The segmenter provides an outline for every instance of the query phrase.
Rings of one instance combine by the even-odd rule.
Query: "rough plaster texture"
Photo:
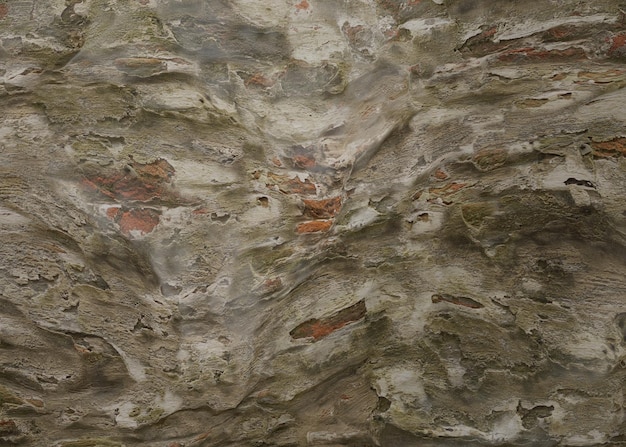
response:
[[[0,0],[0,444],[44,447],[195,446],[588,446],[625,444],[626,331],[626,6],[616,0],[405,0]]]

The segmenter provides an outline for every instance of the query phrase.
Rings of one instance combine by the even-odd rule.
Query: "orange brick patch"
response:
[[[316,194],[317,190],[315,185],[308,179],[303,180],[305,181],[300,180],[298,176],[291,178],[282,175],[271,173],[267,173],[268,180],[267,187],[277,186],[280,192],[287,194],[294,194],[311,195]]]
[[[132,231],[138,231],[142,236],[153,231],[160,221],[160,212],[149,208],[126,209],[119,207],[111,207],[105,212],[108,218],[118,224],[121,232],[126,236],[130,236]]]
[[[429,188],[429,193],[434,195],[441,196],[448,196],[453,194],[466,187],[468,185],[464,183],[453,182],[439,188]]]
[[[305,205],[304,214],[312,218],[321,219],[332,218],[340,211],[342,203],[341,202],[341,197],[333,197],[333,198],[318,200],[311,200],[303,199],[304,205]]]
[[[297,155],[293,157],[293,160],[294,166],[303,169],[313,169],[316,165],[316,161],[314,157],[307,155]]]
[[[331,227],[333,222],[332,220],[314,220],[316,221],[311,221],[300,223],[296,228],[296,232],[300,234],[311,233],[324,232],[328,231]]]
[[[158,159],[154,162],[145,164],[134,162],[129,163],[128,168],[108,175],[85,178],[83,182],[85,186],[115,200],[128,200],[146,202],[157,200],[168,200],[179,199],[169,188],[169,184],[175,172],[174,168],[165,159]]]
[[[322,319],[311,319],[299,325],[289,332],[293,339],[310,338],[316,341],[351,323],[361,320],[365,317],[367,310],[364,301],[361,300],[355,304],[339,311],[333,315]]]
[[[582,60],[587,58],[586,54],[582,48],[572,47],[561,50],[554,49],[550,50],[537,49],[529,47],[507,51],[501,54],[498,59],[503,62],[559,62],[577,60]]]
[[[626,156],[626,137],[618,137],[608,141],[602,142],[592,142],[591,145],[594,151],[593,154],[595,157],[604,158],[622,156]]]
[[[310,5],[307,0],[302,0],[301,2],[295,5],[295,8],[298,10],[307,10],[310,6]]]
[[[611,43],[612,44],[608,51],[608,55],[614,57],[626,57],[626,33],[620,33],[612,38]]]

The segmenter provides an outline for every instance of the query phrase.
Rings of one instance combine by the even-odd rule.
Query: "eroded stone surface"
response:
[[[0,445],[49,446],[283,446],[618,445],[625,444],[626,298],[626,157],[626,12],[619,1],[361,0],[178,1],[172,0],[0,1]]]

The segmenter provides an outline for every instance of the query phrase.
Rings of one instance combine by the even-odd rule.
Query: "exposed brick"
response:
[[[486,55],[495,53],[511,45],[511,43],[506,41],[494,42],[493,37],[497,31],[497,26],[492,26],[477,35],[470,38],[461,46],[460,50],[471,54],[472,56],[481,57]]]
[[[273,277],[265,280],[257,289],[258,292],[264,295],[275,293],[283,288],[283,283],[281,277]]]
[[[115,220],[119,214],[121,210],[121,208],[119,207],[111,207],[107,209],[106,212],[107,217],[111,220]]]
[[[453,194],[466,187],[468,185],[464,183],[453,182],[441,187],[433,187],[429,188],[429,194],[445,197]]]
[[[434,176],[436,180],[445,180],[449,178],[449,176],[443,169],[439,168],[437,168],[434,173]]]
[[[626,156],[626,137],[616,137],[616,138],[603,142],[592,142],[591,145],[593,149],[593,154],[595,157],[602,158],[624,156]]]
[[[289,332],[293,339],[310,338],[316,341],[349,324],[360,320],[365,317],[367,310],[364,301],[361,300],[355,304],[339,311],[333,315],[322,319],[311,319],[299,325]]]
[[[296,232],[300,234],[309,233],[324,232],[328,231],[331,227],[333,222],[332,220],[314,220],[316,221],[311,221],[300,223],[296,228]]]
[[[608,51],[608,55],[613,58],[620,58],[618,59],[626,58],[626,33],[621,33],[611,38],[611,46]]]
[[[13,420],[8,419],[6,420],[0,420],[0,435],[4,436],[11,435],[15,435],[20,433],[20,432],[16,424]]]
[[[260,73],[256,73],[245,80],[244,84],[246,87],[251,86],[257,86],[261,87],[266,88],[272,87],[275,83],[275,81],[267,77]]]
[[[309,155],[297,155],[292,158],[295,167],[301,168],[304,169],[311,169],[315,167],[316,166],[316,162],[315,158]]]
[[[597,26],[579,25],[567,24],[556,26],[540,33],[539,36],[544,42],[563,42],[577,40],[575,41],[580,41],[588,38],[602,28]]]
[[[298,10],[307,10],[310,6],[310,5],[307,0],[303,0],[296,4],[295,7]]]
[[[530,47],[525,47],[506,51],[498,56],[498,59],[503,62],[519,63],[526,62],[568,62],[587,59],[586,54],[582,48],[576,47],[571,47],[561,50],[553,49],[549,50]]]
[[[0,3],[0,20],[4,18],[8,15],[8,10],[9,12],[8,6],[6,3],[2,3],[1,5]]]
[[[118,200],[126,200],[143,202],[160,201],[180,201],[179,197],[170,190],[169,184],[175,172],[173,167],[165,159],[158,159],[151,163],[144,164],[132,161],[126,169],[107,176],[95,176],[84,179],[84,185],[108,197]]]
[[[205,207],[200,207],[193,210],[192,213],[195,216],[201,216],[209,214],[209,209]]]
[[[160,223],[160,214],[158,211],[150,209],[143,208],[141,209],[132,209],[123,211],[116,219],[122,233],[127,236],[131,235],[131,232],[137,231],[142,235],[152,232],[155,227]]]
[[[575,29],[562,25],[550,29],[543,33],[546,40],[563,40],[571,37],[576,35]]]
[[[305,199],[303,200],[305,207],[304,214],[315,219],[321,219],[332,218],[338,213],[341,208],[341,197],[334,197],[334,198],[319,200],[309,200]]]
[[[285,176],[272,173],[267,173],[268,180],[267,187],[277,186],[280,192],[287,194],[294,194],[309,195],[316,194],[317,190],[315,185],[308,179],[303,180],[305,181],[300,180],[298,176],[291,178]]]

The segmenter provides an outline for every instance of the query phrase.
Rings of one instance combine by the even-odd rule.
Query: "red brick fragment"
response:
[[[158,211],[150,209],[143,208],[141,209],[133,209],[122,212],[121,216],[117,220],[120,229],[124,235],[129,236],[134,231],[139,231],[142,236],[153,231],[153,229],[160,223],[160,214]]]
[[[0,3],[0,19],[1,19],[5,18],[8,14],[8,6],[6,3],[2,3],[1,5]]]
[[[247,79],[244,84],[247,87],[251,85],[254,86],[259,86],[265,88],[272,87],[275,83],[275,81],[271,79],[266,77],[262,73],[257,73]]]
[[[620,33],[612,38],[611,42],[611,46],[608,51],[608,55],[612,57],[622,58],[626,57],[626,33]]]
[[[434,174],[434,177],[438,180],[445,180],[449,178],[449,176],[443,169],[439,168],[437,168]]]
[[[280,277],[272,277],[274,278],[269,278],[264,281],[257,290],[262,294],[265,295],[274,293],[282,289],[283,285],[282,281]]]
[[[316,194],[317,190],[315,185],[309,179],[301,180],[296,176],[290,179],[289,177],[271,173],[267,173],[268,181],[266,185],[268,187],[278,186],[279,191],[286,194],[294,194],[309,195]]]
[[[301,2],[295,5],[295,8],[298,10],[307,10],[310,6],[307,0],[302,0]]]
[[[334,198],[319,200],[309,200],[305,199],[303,200],[305,207],[304,214],[315,219],[321,219],[332,218],[338,213],[341,208],[341,197],[332,197]]]
[[[192,213],[195,216],[207,215],[209,212],[208,208],[204,207],[200,207],[193,210]]]
[[[84,184],[88,187],[95,190],[108,197],[118,200],[128,200],[144,202],[159,200],[172,200],[178,198],[169,189],[169,184],[175,172],[174,168],[164,159],[158,159],[151,163],[144,164],[132,161],[125,170],[106,176],[97,176],[85,179]]]
[[[560,26],[553,27],[540,34],[544,41],[553,42],[557,41],[578,40],[585,36],[585,30],[578,26],[558,25]]]
[[[304,169],[311,169],[315,167],[316,165],[316,161],[314,157],[306,155],[297,155],[293,157],[293,162],[296,167]]]
[[[300,234],[309,233],[324,232],[328,231],[331,227],[333,222],[332,220],[314,220],[316,221],[311,221],[300,223],[296,228],[296,232]]]
[[[466,187],[467,185],[466,183],[462,183],[452,182],[442,187],[436,188],[433,187],[429,188],[429,193],[434,195],[441,196],[445,197],[453,194]]]
[[[15,435],[20,433],[20,432],[15,421],[8,419],[4,420],[0,420],[0,436]]]
[[[480,33],[470,38],[462,45],[461,50],[463,51],[467,51],[473,55],[479,57],[499,51],[509,45],[509,43],[505,41],[498,42],[494,42],[492,38],[496,33],[499,27],[493,26]]]
[[[310,338],[316,341],[349,324],[360,320],[364,318],[367,310],[364,301],[362,300],[355,304],[339,311],[333,315],[322,319],[311,319],[299,325],[289,332],[293,339]]]
[[[539,49],[531,47],[526,47],[507,51],[499,55],[498,59],[503,62],[566,62],[576,60],[582,60],[587,58],[587,56],[583,49],[578,47],[571,47],[561,50],[553,49],[551,50]]]
[[[121,208],[119,207],[111,207],[107,209],[106,212],[107,217],[111,220],[115,220],[121,210]]]
[[[611,157],[626,156],[626,137],[617,137],[610,140],[603,142],[592,142],[591,145],[593,149],[593,156],[600,158],[606,158]]]

